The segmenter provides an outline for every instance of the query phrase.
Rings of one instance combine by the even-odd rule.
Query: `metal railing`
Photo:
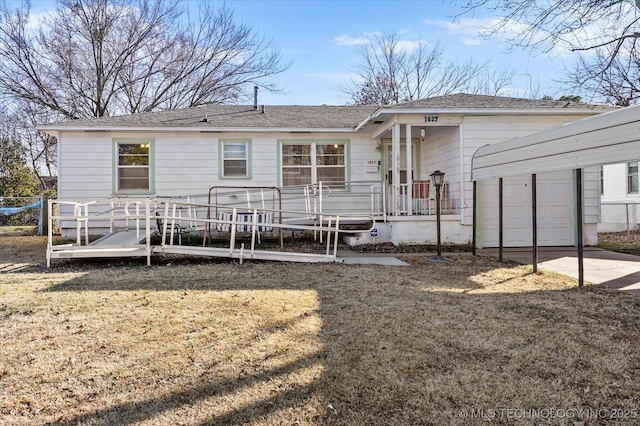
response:
[[[118,227],[128,231],[134,230],[138,247],[143,247],[147,260],[147,264],[150,265],[151,247],[152,199],[124,199],[112,198],[104,200],[48,200],[47,208],[48,212],[47,248],[46,255],[48,268],[52,257],[57,257],[56,253],[67,250],[87,250],[92,243],[91,238],[97,236],[114,233]],[[54,224],[57,224],[60,228],[75,229],[75,243],[54,244],[53,235]],[[121,256],[131,252],[129,248],[119,244],[111,246],[105,245],[100,248],[103,252],[108,250],[115,256]],[[145,240],[144,244],[139,242]]]
[[[388,211],[397,215],[436,215],[436,191],[431,185],[430,181],[424,180],[416,180],[411,183],[403,184],[399,185],[399,195],[396,199],[396,190],[393,186],[389,186],[387,199],[389,200]],[[441,188],[440,208],[442,214],[456,214],[460,212],[460,200],[457,195],[459,194],[458,186],[445,181]],[[399,205],[395,206],[393,204],[395,200],[399,200]]]
[[[241,248],[240,260],[245,256],[252,257],[256,250],[256,243],[260,243],[260,233],[266,229],[270,230],[275,229],[282,235],[282,229],[296,231],[307,231],[326,236],[326,256],[337,257],[339,234],[356,234],[362,232],[368,232],[376,226],[374,216],[349,214],[339,215],[323,215],[322,220],[307,224],[303,222],[298,223],[294,220],[285,222],[267,221],[269,219],[285,216],[292,218],[298,217],[304,220],[309,214],[305,211],[289,211],[276,209],[258,208],[249,209],[233,207],[228,214],[219,214],[215,217],[199,218],[191,218],[195,222],[201,224],[200,229],[223,229],[229,231],[229,256],[232,258],[238,244],[238,232],[250,233],[250,246],[246,254],[243,244]],[[221,213],[226,211],[227,206],[169,201],[161,201],[158,210],[162,212],[163,228],[158,230],[162,237],[161,247],[174,246],[174,233],[175,225],[185,219],[175,214],[177,208],[204,208]],[[365,230],[341,229],[340,224],[345,221],[356,220],[370,224]]]
[[[49,218],[49,228],[47,246],[47,264],[48,268],[52,258],[73,257],[107,257],[146,256],[148,266],[152,252],[151,235],[160,234],[162,248],[175,247],[175,233],[181,223],[189,222],[199,229],[229,229],[228,257],[252,257],[256,252],[256,242],[260,242],[260,233],[266,229],[307,231],[326,236],[326,256],[336,259],[339,235],[371,231],[375,226],[375,218],[370,215],[338,215],[326,214],[310,223],[292,221],[285,223],[272,221],[283,216],[307,219],[307,211],[285,211],[280,209],[256,208],[250,209],[216,205],[172,198],[135,199],[125,198],[112,198],[104,200],[49,200],[48,206]],[[54,222],[58,222],[63,228],[75,230],[75,243],[54,245],[52,228]],[[230,215],[218,215],[214,217],[199,217],[195,214],[184,217],[180,211],[223,211],[230,210]],[[369,224],[365,230],[341,229],[341,223],[356,220]],[[250,233],[251,247],[245,253],[244,244],[237,250],[239,232]],[[134,237],[116,243],[110,237],[123,235],[122,231],[136,231],[128,234]],[[101,234],[107,234],[92,241],[92,237]],[[281,260],[288,260],[287,255],[283,254]],[[205,251],[200,254],[211,255]]]

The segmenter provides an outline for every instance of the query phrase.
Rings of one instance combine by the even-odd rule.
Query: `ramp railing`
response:
[[[151,199],[121,199],[113,198],[100,200],[48,200],[47,268],[52,257],[75,257],[71,252],[75,251],[78,257],[91,257],[86,252],[89,246],[99,246],[103,252],[109,250],[114,256],[141,255],[120,244],[109,244],[107,237],[119,231],[126,231],[135,230],[136,246],[143,246],[150,265],[151,245]],[[57,222],[60,228],[75,229],[75,243],[68,243],[54,244],[53,236],[54,222]],[[93,236],[103,236],[91,242]],[[61,251],[65,251],[65,256],[60,255]],[[144,238],[145,244],[140,243]],[[72,223],[76,226],[67,226]]]

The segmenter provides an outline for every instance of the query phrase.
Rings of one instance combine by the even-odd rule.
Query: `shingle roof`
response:
[[[231,106],[211,105],[192,108],[97,118],[87,118],[61,123],[65,127],[150,127],[197,128],[202,129],[217,128],[334,128],[353,129],[365,118],[374,112],[379,107],[375,106],[266,106],[263,114],[260,106],[257,111],[251,106]]]
[[[443,114],[450,110],[463,110],[501,109],[506,110],[549,109],[611,109],[610,107],[570,102],[525,99],[460,93],[417,100],[384,107],[355,105],[349,106],[266,106],[263,114],[261,106],[256,110],[251,106],[231,106],[213,105],[173,110],[97,118],[87,118],[39,126],[43,129],[130,128],[194,128],[202,130],[213,129],[354,129],[378,110],[388,112],[397,109],[441,109]]]
[[[610,109],[611,107],[600,105],[563,101],[529,99],[509,97],[459,93],[443,96],[439,96],[401,103],[385,107],[388,108],[411,108],[472,109],[481,109],[485,108],[502,109],[529,109],[542,108],[546,109],[563,108],[598,109]]]

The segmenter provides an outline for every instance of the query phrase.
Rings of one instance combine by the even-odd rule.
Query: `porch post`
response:
[[[407,204],[407,214],[412,216],[412,207],[413,185],[412,152],[411,129],[411,125],[407,123],[406,128],[406,157],[407,189],[408,193],[406,196]]]
[[[393,180],[392,185],[393,203],[395,215],[400,215],[401,211],[400,176],[400,124],[394,124],[392,135],[392,176]]]

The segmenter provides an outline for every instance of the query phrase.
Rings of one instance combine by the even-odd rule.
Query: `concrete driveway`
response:
[[[584,247],[584,280],[594,284],[599,284],[640,295],[640,257],[623,253],[619,253],[591,247]],[[538,249],[538,268],[566,275],[578,279],[578,264],[577,247],[543,247]],[[532,264],[532,248],[505,248],[503,252],[503,258],[525,264]],[[478,250],[478,254],[485,255],[498,256],[498,248]]]

